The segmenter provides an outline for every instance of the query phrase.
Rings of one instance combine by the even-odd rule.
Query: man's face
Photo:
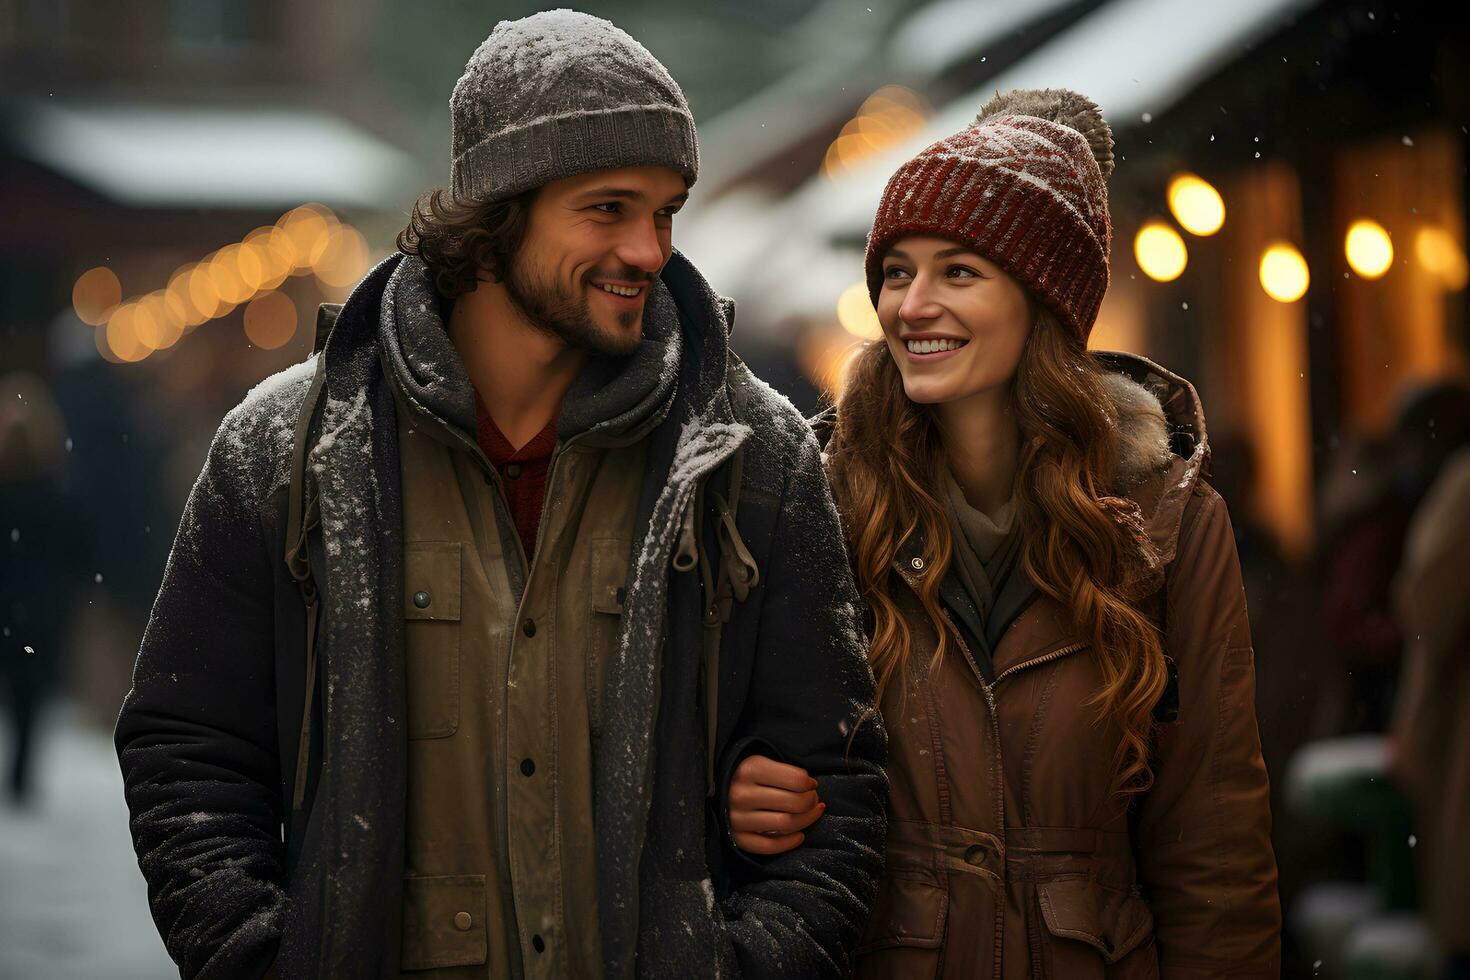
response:
[[[671,168],[646,166],[599,171],[554,181],[541,188],[533,202],[524,239],[512,261],[504,284],[509,296],[532,325],[558,337],[570,347],[608,356],[629,355],[641,341],[643,313],[650,287],[672,252],[671,235],[673,217],[688,197],[683,176]]]

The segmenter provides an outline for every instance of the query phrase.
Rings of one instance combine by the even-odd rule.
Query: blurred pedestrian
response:
[[[1393,768],[1416,805],[1417,852],[1425,914],[1448,960],[1446,977],[1470,978],[1470,839],[1470,577],[1466,573],[1470,542],[1470,433],[1457,413],[1470,404],[1470,394],[1443,388],[1407,412],[1419,445],[1409,448],[1410,463],[1436,475],[1410,526],[1396,592],[1408,642],[1393,729]]]
[[[0,650],[0,681],[5,691],[11,750],[5,766],[5,785],[10,798],[24,803],[33,791],[34,734],[38,715],[60,666],[70,603],[79,585],[77,544],[83,538],[76,517],[62,494],[65,431],[60,413],[48,385],[39,377],[22,371],[0,376],[0,518]]]

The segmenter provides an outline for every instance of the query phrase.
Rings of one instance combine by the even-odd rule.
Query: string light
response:
[[[1161,282],[1169,282],[1178,278],[1187,266],[1188,252],[1182,237],[1171,227],[1160,221],[1152,221],[1143,225],[1136,234],[1134,245],[1135,258],[1141,270],[1152,279]]]

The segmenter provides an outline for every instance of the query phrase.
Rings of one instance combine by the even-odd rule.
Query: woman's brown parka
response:
[[[921,549],[907,548],[896,563],[896,596],[916,642],[902,681],[890,684],[881,706],[890,737],[891,797],[886,872],[854,966],[857,978],[1181,978],[1278,976],[1280,915],[1269,830],[1268,785],[1255,721],[1253,655],[1235,543],[1223,500],[1200,478],[1209,451],[1199,401],[1189,383],[1138,357],[1107,355],[1120,426],[1120,473],[1145,516],[1166,593],[1151,611],[1164,621],[1164,651],[1177,667],[1177,720],[1160,725],[1152,758],[1154,785],[1130,807],[1109,791],[1118,737],[1089,703],[1101,684],[1100,669],[1059,603],[1034,589],[1017,568],[1026,595],[992,647],[988,684],[952,620],[946,656],[930,671],[937,636],[914,591],[925,569]]]

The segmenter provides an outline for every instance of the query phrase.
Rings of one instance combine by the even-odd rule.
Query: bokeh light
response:
[[[119,305],[109,317],[105,328],[106,344],[116,359],[127,364],[143,360],[150,353],[150,349],[141,341],[136,331],[136,314],[137,304],[131,301]]]
[[[921,129],[929,113],[928,107],[916,93],[902,86],[888,85],[879,89],[866,99],[856,115],[846,123],[829,147],[821,169],[823,175],[831,177],[850,169],[869,157],[896,145]]]
[[[1390,237],[1382,225],[1370,219],[1360,219],[1351,224],[1345,238],[1345,251],[1348,262],[1354,272],[1366,279],[1376,279],[1384,275],[1392,265],[1394,252]]]
[[[353,285],[369,268],[369,252],[365,238],[354,228],[348,225],[338,225],[329,232],[326,246],[313,258],[312,268],[318,280],[329,286],[340,288]]]
[[[1169,208],[1181,227],[1197,236],[1207,236],[1215,234],[1223,225],[1225,218],[1225,206],[1222,197],[1215,187],[1195,174],[1189,173],[1180,173],[1171,180],[1167,192]]]
[[[1187,266],[1188,252],[1182,237],[1171,227],[1159,221],[1152,221],[1143,225],[1136,234],[1134,245],[1135,258],[1141,270],[1152,279],[1161,282],[1170,282],[1179,277]]]
[[[220,298],[229,304],[237,305],[247,300],[254,291],[245,281],[240,268],[240,245],[236,242],[219,249],[209,261],[209,276]]]
[[[92,326],[103,324],[111,310],[121,302],[121,285],[115,273],[105,266],[99,266],[83,273],[75,282],[72,293],[73,307],[79,319]]]
[[[338,223],[331,211],[322,205],[306,204],[294,209],[281,217],[277,223],[290,245],[294,271],[305,271],[311,268],[327,247],[331,233]]]
[[[1309,268],[1302,254],[1294,245],[1285,242],[1273,244],[1262,253],[1259,268],[1259,278],[1264,291],[1273,298],[1284,303],[1295,302],[1305,294],[1310,282]]]
[[[1440,280],[1448,291],[1454,292],[1465,288],[1470,274],[1463,249],[1451,234],[1443,228],[1432,226],[1420,228],[1415,237],[1415,255],[1419,262],[1433,275]]]
[[[864,339],[879,339],[882,335],[882,328],[872,304],[866,282],[859,281],[844,289],[837,301],[836,312],[839,323],[848,334]]]
[[[247,304],[243,314],[245,334],[254,346],[269,350],[279,348],[291,340],[297,328],[297,313],[294,303],[286,294],[274,291],[261,294]]]

